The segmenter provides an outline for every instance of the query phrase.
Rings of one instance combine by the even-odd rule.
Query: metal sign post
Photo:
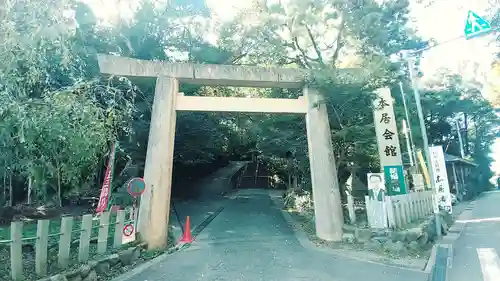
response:
[[[126,243],[135,240],[135,232],[137,231],[136,227],[137,215],[137,207],[136,205],[137,199],[145,190],[145,181],[141,178],[133,178],[128,182],[127,189],[128,193],[132,196],[132,211],[130,217],[133,222],[124,226],[123,233],[123,242]]]

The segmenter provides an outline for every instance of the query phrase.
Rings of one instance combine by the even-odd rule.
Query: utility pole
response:
[[[455,123],[458,137],[460,148],[461,157],[464,158],[465,158],[464,148],[463,139],[462,141],[461,131],[458,120],[455,120]]]
[[[415,168],[415,162],[416,160],[413,155],[410,140],[408,128],[406,121],[407,120],[402,120],[403,132],[405,136],[407,151],[411,168]]]
[[[467,113],[464,112],[463,114],[464,120],[464,153],[465,155],[469,155],[469,146],[468,129],[468,117]]]
[[[408,133],[407,141],[409,139],[409,143],[407,144],[409,148],[407,149],[411,152],[410,159],[414,158],[413,159],[413,161],[410,160],[412,166],[414,166],[414,162],[418,161],[417,160],[416,152],[416,148],[414,144],[411,128],[411,123],[407,107],[405,94],[403,89],[403,85],[402,81],[399,81],[400,91],[402,97],[404,109],[405,110],[406,122],[406,129]]]
[[[418,84],[416,80],[417,76],[415,72],[415,56],[407,56],[406,59],[407,63],[415,99],[420,126],[423,142],[424,154],[427,162],[429,166],[429,172],[431,180],[431,189],[436,193],[436,189],[434,177],[434,172],[432,168],[430,158],[431,160],[428,142],[428,138],[425,125],[425,121],[422,108],[420,94],[418,88]],[[439,210],[439,205],[438,198],[439,197],[435,196],[434,201],[434,206],[435,224],[437,236],[438,240],[442,238],[441,226]]]

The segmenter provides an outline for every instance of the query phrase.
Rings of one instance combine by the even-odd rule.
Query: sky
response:
[[[463,35],[467,11],[471,10],[488,20],[487,9],[493,5],[496,0],[434,0],[432,5],[417,4],[415,0],[411,7],[412,24],[417,30],[418,34],[424,38],[432,38],[438,42],[443,42]],[[423,80],[432,76],[437,69],[445,67],[466,77],[473,77],[483,82],[490,67],[495,49],[490,43],[494,40],[491,35],[470,40],[460,39],[432,49],[425,54],[421,62],[421,69],[424,74]],[[137,0],[82,0],[90,4],[98,18],[105,19],[111,19],[115,17],[132,17],[131,9]],[[212,10],[214,17],[222,21],[231,20],[235,15],[237,11],[249,5],[250,0],[233,0],[229,1],[215,0],[206,0],[208,7]],[[495,172],[500,173],[500,139],[492,147],[495,163],[491,166]],[[475,63],[478,67],[478,71],[474,74],[473,67]],[[484,89],[486,94],[489,89]]]
[[[436,48],[427,52],[422,62],[422,68],[425,76],[432,76],[432,74],[438,67],[446,67],[467,77],[474,77],[481,82],[485,82],[484,79],[488,74],[493,57],[494,51],[498,49],[490,43],[494,40],[492,36],[486,36],[467,41],[463,39]],[[493,5],[492,1],[484,0],[437,0],[433,6],[427,8],[419,7],[412,7],[413,16],[416,18],[416,25],[420,35],[425,37],[434,38],[439,42],[448,40],[463,35],[467,12],[470,10],[481,16],[488,20],[487,14],[487,9]],[[495,161],[492,165],[492,169],[496,174],[500,173],[500,140],[497,140],[492,147],[492,155]],[[479,66],[478,74],[474,75],[472,69],[475,62]],[[485,95],[489,94],[486,86],[483,90]],[[463,62],[468,62],[468,67],[463,67]],[[442,15],[446,15],[445,19]]]

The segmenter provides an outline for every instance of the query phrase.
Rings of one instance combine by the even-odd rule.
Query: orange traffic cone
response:
[[[184,231],[182,239],[181,238],[180,242],[187,243],[192,243],[193,241],[193,240],[190,228],[190,218],[188,215],[186,219],[185,231]]]

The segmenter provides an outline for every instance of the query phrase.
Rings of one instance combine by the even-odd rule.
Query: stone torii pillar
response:
[[[316,233],[319,238],[328,241],[341,241],[343,233],[343,216],[336,163],[334,155],[327,109],[318,90],[306,87],[304,90],[304,95],[307,100],[308,108],[306,116],[306,123],[310,166],[314,204]]]
[[[156,81],[155,93],[151,117],[150,127],[144,174],[145,181],[148,187],[141,198],[141,202],[138,223],[138,230],[141,234],[141,238],[148,243],[148,248],[153,249],[162,247],[166,244],[167,240],[171,190],[175,134],[176,120],[176,116],[175,103],[179,87],[179,83],[177,79],[171,77],[159,76]]]

